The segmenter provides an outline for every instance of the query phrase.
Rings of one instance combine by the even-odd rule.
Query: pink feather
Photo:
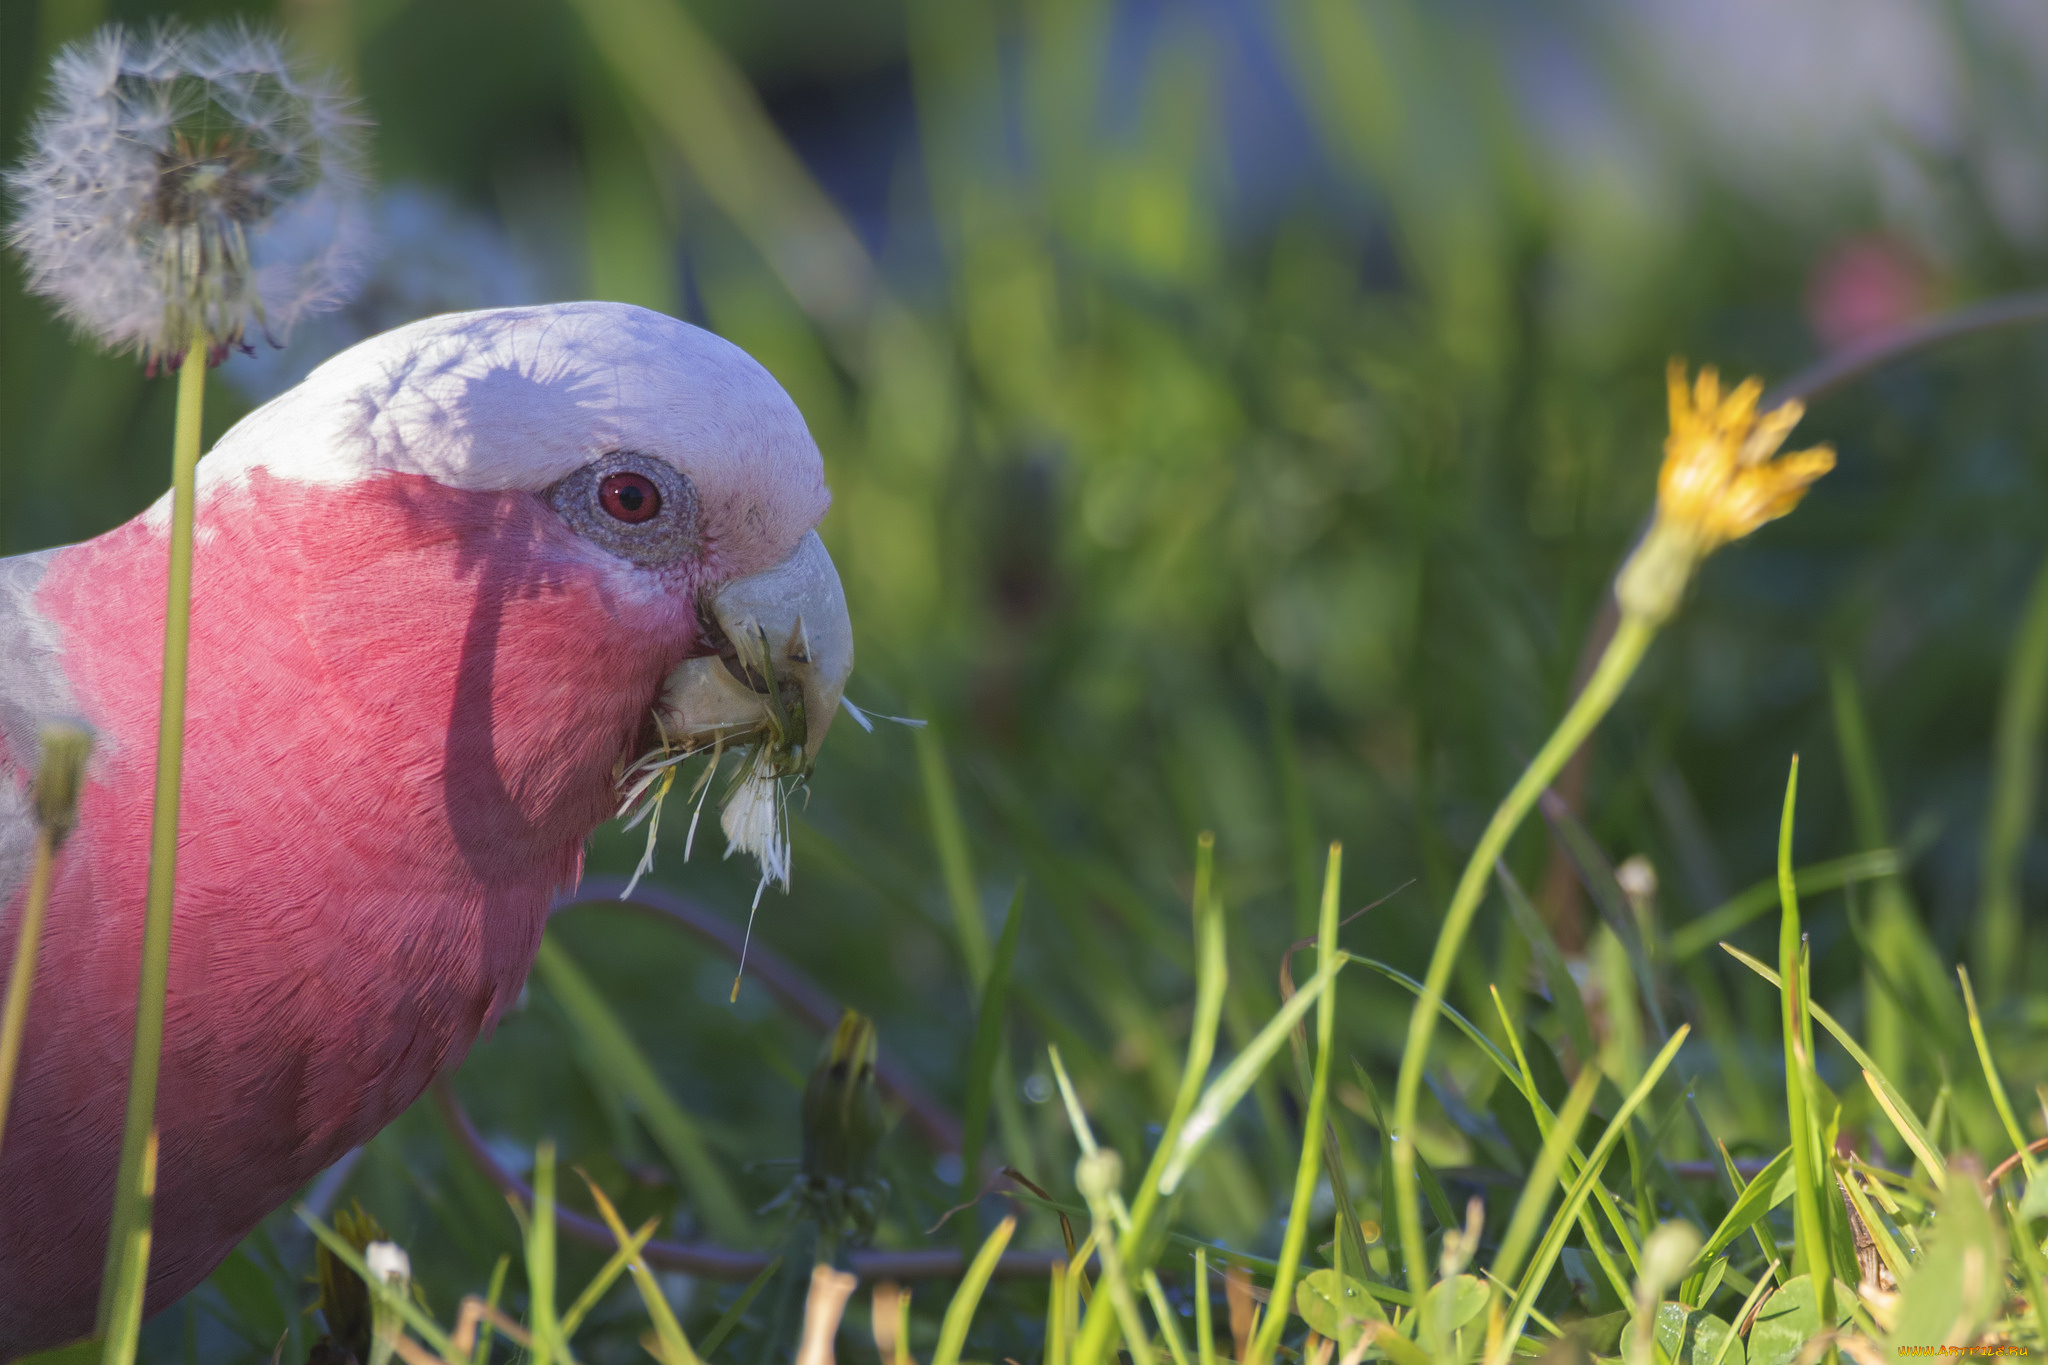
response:
[[[612,812],[614,765],[634,751],[663,675],[696,644],[695,580],[679,573],[622,575],[527,492],[462,492],[420,475],[389,475],[338,486],[285,482],[259,469],[206,500],[197,559],[180,859],[159,1116],[163,1145],[149,1301],[158,1309],[197,1284],[261,1218],[321,1168],[386,1125],[489,1029],[521,988],[553,893],[579,876],[583,841]],[[141,518],[55,557],[33,603],[62,632],[68,685],[101,739],[76,836],[62,852],[12,1120],[0,1153],[0,1354],[90,1331],[108,1221],[133,1025],[163,626],[164,537]]]

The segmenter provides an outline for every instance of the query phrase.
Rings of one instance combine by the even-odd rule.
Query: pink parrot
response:
[[[235,426],[200,463],[188,729],[167,1020],[158,1115],[162,1144],[148,1304],[159,1310],[199,1283],[255,1224],[321,1168],[378,1132],[493,1026],[525,981],[552,897],[579,878],[586,838],[616,810],[615,776],[654,736],[653,708],[742,636],[768,646],[808,760],[837,710],[853,651],[841,584],[814,529],[830,502],[819,452],[795,405],[766,371],[730,343],[666,316],[619,304],[577,303],[436,317],[361,343]],[[0,972],[11,962],[34,835],[27,792],[43,724],[78,718],[97,735],[77,831],[60,853],[17,1088],[0,1153],[0,1359],[91,1331],[110,1213],[133,1031],[161,665],[168,501],[92,541],[0,561]]]

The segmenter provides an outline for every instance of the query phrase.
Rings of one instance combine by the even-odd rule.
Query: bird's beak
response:
[[[738,738],[765,727],[790,748],[789,757],[807,773],[839,707],[854,658],[851,627],[841,582],[818,534],[808,532],[784,561],[758,574],[724,584],[707,595],[704,613],[726,642],[720,656],[688,660],[670,673],[661,696],[662,722],[672,736],[705,741],[722,732]]]

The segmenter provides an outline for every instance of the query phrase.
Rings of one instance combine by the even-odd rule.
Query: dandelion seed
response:
[[[676,768],[668,767],[659,774],[660,786],[653,796],[626,827],[629,831],[643,818],[650,816],[647,838],[643,854],[620,897],[623,901],[630,898],[643,876],[651,870],[655,858],[661,810],[674,781]]]
[[[1618,577],[1615,590],[1624,612],[1656,626],[1673,613],[1700,562],[1711,552],[1794,510],[1812,483],[1835,466],[1835,453],[1825,446],[1778,456],[1778,449],[1803,415],[1803,405],[1793,400],[1759,416],[1760,382],[1752,377],[1723,398],[1716,370],[1703,367],[1695,384],[1688,388],[1683,361],[1672,361],[1667,378],[1671,427],[1660,474],[1655,522]]]
[[[840,705],[864,732],[873,733],[875,720],[884,720],[909,728],[918,729],[925,728],[927,721],[919,718],[896,716],[866,711],[842,696]]]
[[[722,809],[720,822],[727,839],[727,858],[738,852],[753,855],[760,865],[763,885],[776,881],[787,887],[790,871],[790,856],[785,801],[781,783],[767,764],[757,761],[748,764]]]
[[[704,804],[708,796],[712,779],[715,775],[719,759],[719,750],[715,747],[712,758],[701,775],[692,794],[695,798],[690,825],[686,834],[684,860],[688,861],[694,846],[694,838],[699,825]]]
[[[335,89],[294,72],[277,40],[238,26],[197,30],[170,24],[141,37],[113,25],[61,53],[53,66],[52,98],[30,133],[30,153],[6,178],[19,209],[6,237],[27,263],[30,291],[52,299],[65,319],[109,349],[136,352],[154,369],[175,365],[195,335],[204,332],[213,361],[254,334],[279,345],[302,316],[341,304],[357,278],[367,234],[361,205],[363,124]]]

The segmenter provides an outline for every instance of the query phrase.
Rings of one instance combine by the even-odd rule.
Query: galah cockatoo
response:
[[[183,804],[158,1121],[161,1139],[148,1303],[158,1310],[199,1283],[255,1224],[322,1168],[379,1131],[485,1034],[521,991],[553,897],[578,879],[586,838],[615,811],[621,767],[652,745],[664,696],[668,731],[732,722],[765,684],[732,642],[762,647],[808,762],[839,705],[853,650],[842,588],[815,528],[830,502],[819,452],[795,404],[760,365],[716,335],[624,304],[578,303],[434,317],[356,345],[235,426],[200,463]],[[75,832],[59,853],[16,1092],[0,1152],[0,1359],[91,1331],[111,1210],[134,1025],[161,671],[168,501],[92,541],[0,561],[0,972],[12,959],[35,835],[28,789],[43,725],[75,718],[97,736]]]

